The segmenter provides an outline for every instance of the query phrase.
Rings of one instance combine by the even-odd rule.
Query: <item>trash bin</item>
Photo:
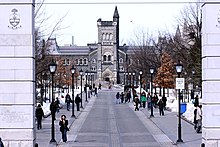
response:
[[[180,106],[180,113],[182,114],[186,112],[187,104],[185,103],[181,103]]]

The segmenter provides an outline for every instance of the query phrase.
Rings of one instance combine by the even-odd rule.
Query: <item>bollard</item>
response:
[[[203,143],[202,142],[201,147],[205,147],[205,144]]]

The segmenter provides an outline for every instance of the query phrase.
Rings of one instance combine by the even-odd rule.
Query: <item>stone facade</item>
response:
[[[61,56],[65,60],[69,60],[69,65],[75,65],[78,71],[81,69],[85,72],[87,70],[94,73],[95,78],[97,83],[103,81],[108,81],[112,83],[123,83],[124,77],[126,57],[127,51],[124,46],[119,46],[119,16],[118,11],[116,6],[115,8],[112,21],[102,21],[101,18],[97,20],[98,34],[98,43],[87,44],[87,46],[76,46],[72,45],[68,46],[56,46],[52,47],[51,51],[51,55],[57,55]],[[57,44],[56,41],[52,44]]]
[[[220,64],[219,66],[220,58],[220,49],[219,51],[220,45],[220,2],[215,0],[215,4],[213,0],[204,0],[205,3],[203,4],[202,9],[203,22],[202,31],[202,77],[203,83],[202,81],[203,114],[203,126],[202,133],[203,141],[207,147],[220,147],[220,136],[219,138],[220,130],[220,101],[219,97],[220,93]]]
[[[34,10],[34,1],[30,0],[0,0],[0,51],[1,49],[0,56],[0,119],[1,123],[0,128],[0,135],[6,147],[34,146],[35,136],[35,118],[34,114],[35,90],[34,48],[34,18],[33,14]]]

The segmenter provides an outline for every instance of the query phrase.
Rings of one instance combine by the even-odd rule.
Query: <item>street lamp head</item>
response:
[[[131,75],[131,73],[128,74]]]
[[[83,75],[83,72],[82,67],[80,71],[79,70],[80,75]]]
[[[179,60],[175,67],[177,73],[180,74],[182,72],[183,68],[183,66],[180,62]]]
[[[125,74],[128,75],[127,71]]]
[[[142,71],[140,71],[139,74],[142,75]]]
[[[57,65],[53,59],[52,61],[49,65],[49,69],[51,74],[54,74],[56,71]]]
[[[133,77],[135,74],[136,73],[133,73]]]
[[[87,69],[85,72],[85,75],[88,75],[89,71]]]
[[[154,74],[154,68],[152,67],[150,67],[149,72],[150,70],[150,74]]]
[[[192,72],[193,76],[195,74],[195,70],[193,68]]]
[[[74,64],[71,69],[70,69],[72,74],[76,73],[75,72]]]

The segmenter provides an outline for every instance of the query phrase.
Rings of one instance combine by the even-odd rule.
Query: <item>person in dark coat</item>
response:
[[[0,136],[0,147],[4,147],[4,145]]]
[[[199,99],[198,95],[196,95],[194,103],[194,105],[199,106]]]
[[[125,102],[124,101],[124,93],[122,91],[120,95],[121,103]]]
[[[163,108],[166,109],[166,105],[167,99],[164,94],[162,98],[163,104],[164,105]]]
[[[54,120],[56,120],[55,115],[57,110],[57,106],[55,102],[51,102],[50,107],[50,109],[53,121]]]
[[[132,92],[128,91],[126,97],[126,102],[130,102],[131,97],[131,93]]]
[[[60,102],[58,97],[57,97],[55,102],[56,104],[57,109],[57,113],[59,113],[60,107]]]
[[[67,103],[67,110],[68,112],[70,108],[71,98],[68,92],[65,97],[65,103]]]
[[[68,124],[68,120],[66,120],[66,116],[64,115],[62,115],[59,123],[60,127],[60,131],[62,134],[62,138],[63,142],[66,142],[67,140],[67,131],[69,131]]]
[[[81,99],[78,93],[75,98],[75,102],[77,107],[77,111],[80,111],[80,107]]]
[[[35,113],[37,120],[37,127],[38,131],[40,129],[42,129],[42,118],[44,117],[44,113],[42,108],[41,105],[42,104],[38,104],[38,105],[36,109]]]
[[[134,98],[135,106],[135,111],[139,111],[139,106],[138,106],[140,102],[139,98],[137,97]]]
[[[158,102],[159,112],[160,115],[164,115],[164,107],[163,100],[161,98]]]

